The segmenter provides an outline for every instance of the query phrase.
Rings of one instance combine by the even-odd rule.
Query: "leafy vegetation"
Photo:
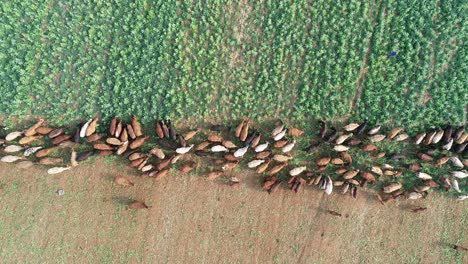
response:
[[[466,121],[466,50],[462,47],[468,31],[463,18],[467,7],[459,1],[421,3],[417,1],[310,1],[302,0],[260,1],[125,1],[5,1],[0,4],[2,14],[0,28],[3,40],[0,44],[0,114],[10,121],[34,115],[44,116],[60,125],[72,119],[81,119],[99,112],[106,122],[116,114],[124,118],[136,113],[146,123],[157,117],[204,119],[237,119],[243,116],[249,116],[258,120],[275,117],[298,121],[321,117],[327,119],[366,118],[375,123],[401,124],[414,128],[424,124],[460,123]],[[386,58],[393,50],[399,52],[395,58]]]
[[[456,1],[440,3],[435,1],[424,5],[409,1],[388,1],[382,4],[379,16],[381,21],[375,32],[369,60],[368,72],[363,87],[363,95],[356,108],[356,112],[359,116],[368,118],[372,121],[389,120],[406,124],[411,127],[417,127],[424,123],[428,125],[439,125],[444,123],[448,120],[462,122],[466,121],[466,103],[468,99],[465,74],[467,67],[465,62],[467,57],[466,50],[459,46],[460,42],[459,36],[466,36],[466,23],[462,20],[467,7]],[[392,59],[386,59],[389,50],[399,51],[399,55]]]

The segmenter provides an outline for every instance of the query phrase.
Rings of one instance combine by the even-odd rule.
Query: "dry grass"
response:
[[[239,176],[243,182],[241,188],[233,189],[219,181],[211,182],[198,176],[173,174],[160,181],[136,177],[122,165],[100,160],[89,162],[60,175],[47,175],[45,169],[35,168],[25,171],[16,170],[13,165],[0,165],[0,257],[3,263],[47,262],[102,263],[329,263],[468,263],[467,254],[450,249],[449,243],[468,244],[467,233],[468,210],[465,204],[434,194],[426,200],[394,203],[382,207],[373,197],[362,194],[355,200],[336,194],[329,196],[317,191],[306,189],[294,194],[286,190],[270,195],[260,190],[257,176],[247,173]],[[121,187],[112,182],[113,177],[124,174],[136,182],[134,187]],[[127,204],[134,199],[140,199],[153,207],[148,210],[128,210]],[[419,214],[410,213],[408,208],[423,206],[430,208]],[[326,210],[339,211],[343,217],[331,216]],[[54,192],[61,187],[65,190],[65,195],[59,196]]]

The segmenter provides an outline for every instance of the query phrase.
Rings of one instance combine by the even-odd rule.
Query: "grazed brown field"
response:
[[[0,165],[1,202],[0,207],[0,255],[2,263],[51,262],[86,263],[92,262],[111,263],[336,263],[467,263],[468,254],[450,249],[449,243],[467,244],[468,207],[464,203],[434,194],[425,200],[395,203],[382,206],[375,201],[373,197],[362,194],[355,200],[336,194],[327,197],[321,192],[305,188],[296,195],[285,189],[270,196],[258,187],[258,176],[251,174],[238,175],[243,180],[240,188],[234,189],[224,184],[222,180],[211,182],[201,177],[173,174],[160,181],[132,176],[137,185],[128,188],[117,186],[111,181],[114,175],[132,174],[125,166],[102,160],[88,162],[60,175],[47,175],[45,169],[39,168],[19,171],[12,165]],[[129,199],[142,199],[153,207],[148,210],[131,211],[126,208]],[[420,214],[411,213],[407,209],[422,205],[430,208]],[[344,217],[333,216],[327,213],[328,209],[340,212]],[[65,196],[58,196],[55,192],[59,187],[65,190]]]

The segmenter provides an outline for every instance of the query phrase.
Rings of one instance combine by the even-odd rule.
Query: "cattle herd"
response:
[[[1,162],[15,163],[18,168],[27,168],[35,164],[49,166],[47,173],[56,174],[69,170],[93,155],[103,156],[118,155],[128,160],[128,164],[146,176],[156,180],[167,176],[172,170],[187,173],[195,169],[209,180],[214,180],[222,176],[232,187],[239,186],[240,181],[232,170],[243,165],[262,176],[261,188],[271,194],[283,186],[297,193],[299,189],[308,186],[316,186],[328,194],[337,190],[356,198],[360,188],[374,184],[381,179],[382,184],[376,196],[381,203],[399,199],[418,199],[426,196],[431,188],[440,188],[457,193],[459,201],[468,197],[461,189],[468,174],[465,168],[468,164],[467,154],[468,134],[463,126],[455,127],[448,125],[443,128],[434,128],[410,137],[401,126],[386,130],[380,125],[370,127],[367,121],[348,124],[338,129],[323,121],[318,122],[320,129],[316,132],[305,133],[305,130],[289,126],[282,122],[276,124],[274,128],[264,133],[254,126],[252,120],[244,119],[234,126],[212,125],[207,129],[196,128],[181,133],[170,120],[156,120],[152,133],[145,134],[137,117],[133,116],[129,123],[114,117],[105,133],[97,133],[100,118],[90,119],[74,128],[50,128],[43,119],[26,129],[10,132],[3,131],[4,138],[0,139]],[[407,142],[415,151],[389,154],[378,148],[385,142]],[[366,164],[358,164],[352,155],[357,151],[368,154]],[[129,186],[134,184],[127,177],[116,177],[116,184]],[[447,169],[443,175],[431,175],[427,170],[443,167]],[[409,187],[405,185],[402,175],[411,175],[413,184]],[[136,208],[148,208],[143,202],[131,205]],[[304,147],[300,148],[298,142],[308,142]],[[398,167],[395,162],[406,163]],[[304,157],[311,157],[311,160],[304,161]],[[307,136],[314,139],[309,142]],[[410,163],[403,162],[415,159]]]

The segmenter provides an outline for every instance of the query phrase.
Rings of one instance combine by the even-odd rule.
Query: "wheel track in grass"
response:
[[[298,258],[297,263],[301,263],[304,261],[304,257],[306,250],[310,250],[310,246],[315,238],[311,235],[309,235],[306,241],[302,247]],[[318,208],[324,208],[325,200],[324,201],[325,195],[326,194],[322,194],[320,198],[313,201],[317,203]],[[313,218],[315,222],[319,222],[320,217],[323,213],[323,211],[319,210],[317,210]],[[322,244],[322,240],[321,239],[320,244],[321,245]],[[323,231],[319,231],[322,232],[323,234]]]
[[[385,19],[385,10],[383,10],[385,2],[385,1],[381,2],[377,12],[377,16],[380,17],[380,15],[383,11],[382,19],[375,19],[373,27],[372,33],[367,43],[366,53],[365,54],[362,62],[359,76],[356,81],[356,88],[355,93],[351,102],[350,113],[353,113],[356,105],[357,100],[362,97],[363,91],[363,84],[365,76],[367,72],[367,68],[369,61],[369,57],[372,51],[373,46],[375,41],[375,34],[378,29],[379,24]]]

